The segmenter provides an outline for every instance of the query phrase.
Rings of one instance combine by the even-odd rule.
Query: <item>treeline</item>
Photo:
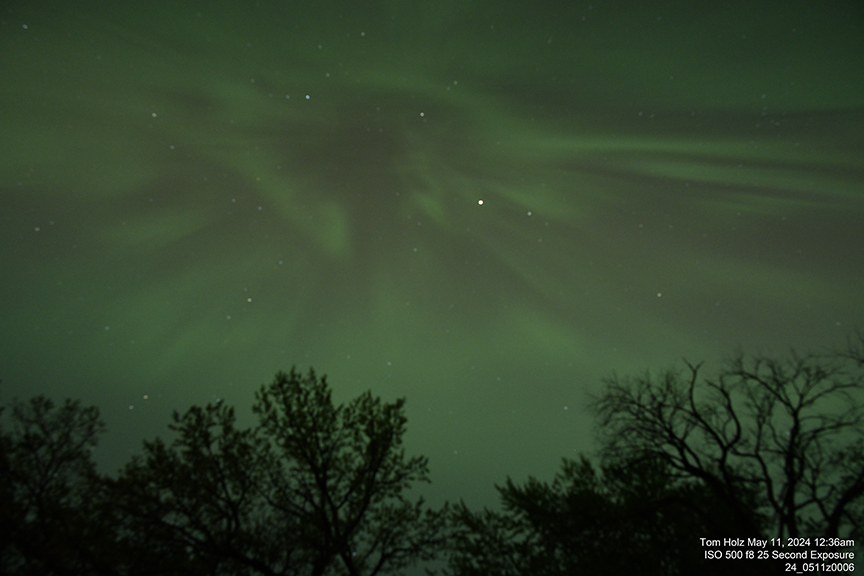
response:
[[[274,575],[298,576],[403,574],[412,565],[436,559],[443,576],[771,574],[796,561],[795,571],[808,571],[801,560],[772,560],[773,552],[801,550],[766,546],[764,561],[755,547],[722,547],[743,559],[707,559],[717,548],[702,546],[700,538],[812,538],[802,550],[840,551],[861,538],[864,514],[864,339],[859,338],[842,351],[775,358],[734,355],[715,376],[703,377],[697,364],[635,377],[610,377],[591,405],[598,418],[599,449],[595,463],[585,457],[563,461],[561,470],[550,483],[531,478],[522,485],[508,479],[500,486],[501,508],[471,511],[463,502],[434,508],[407,495],[409,487],[429,481],[427,458],[406,455],[401,441],[406,428],[403,398],[389,404],[367,392],[347,404],[334,405],[326,378],[293,370],[256,391],[253,410],[258,422],[251,428],[238,427],[233,408],[220,402],[173,415],[171,442],[154,439],[115,476],[99,475],[90,454],[104,428],[97,409],[69,399],[59,406],[42,396],[6,405],[0,430],[0,573],[15,575]]]

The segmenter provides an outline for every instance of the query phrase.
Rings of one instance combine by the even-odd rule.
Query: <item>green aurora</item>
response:
[[[2,398],[43,393],[98,404],[110,428],[97,457],[111,470],[130,458],[144,438],[164,433],[171,411],[222,398],[246,412],[256,388],[292,365],[325,373],[341,401],[368,389],[386,399],[407,396],[409,451],[431,457],[431,501],[464,498],[470,506],[496,503],[495,482],[553,475],[561,459],[593,448],[586,399],[604,375],[666,367],[683,357],[715,363],[733,349],[773,352],[840,345],[851,331],[864,328],[864,11],[857,2],[587,2],[534,4],[521,2],[262,2],[254,3],[6,2],[0,21],[0,313]]]

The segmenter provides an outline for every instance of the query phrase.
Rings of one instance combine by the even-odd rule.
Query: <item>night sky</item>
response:
[[[462,498],[472,507],[497,503],[496,482],[552,477],[561,459],[594,449],[588,399],[604,376],[667,368],[682,358],[705,362],[709,373],[734,348],[775,354],[840,346],[864,321],[864,16],[860,1],[666,2],[382,1],[3,2],[0,23],[0,397],[74,397],[99,406],[109,429],[95,456],[111,472],[139,451],[141,439],[165,434],[172,410],[221,399],[236,406],[249,424],[254,390],[293,365],[326,374],[339,402],[369,390],[387,400],[407,396],[408,452],[429,456],[433,483],[424,490],[433,503]]]

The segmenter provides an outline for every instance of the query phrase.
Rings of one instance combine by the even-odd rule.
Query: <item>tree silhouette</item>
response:
[[[334,405],[326,378],[317,378],[312,370],[305,376],[293,370],[288,374],[278,373],[273,383],[258,390],[253,410],[260,422],[254,429],[238,430],[234,410],[221,404],[192,408],[183,415],[175,414],[172,428],[178,435],[169,446],[159,439],[144,444],[144,455],[129,464],[111,488],[112,499],[123,513],[125,542],[134,549],[133,541],[158,542],[162,553],[157,561],[141,550],[135,569],[152,564],[155,572],[206,574],[322,575],[334,573],[371,576],[393,572],[421,559],[433,558],[440,545],[445,512],[428,510],[422,499],[410,501],[404,493],[414,482],[428,482],[427,459],[420,457],[407,458],[401,445],[405,429],[404,398],[388,404],[367,392],[345,405]]]
[[[840,352],[775,357],[734,355],[714,377],[703,378],[700,364],[633,378],[609,377],[593,405],[599,417],[600,467],[596,469],[587,458],[566,460],[551,484],[532,478],[520,485],[509,479],[499,488],[504,510],[472,512],[465,504],[435,511],[406,493],[417,483],[428,482],[427,458],[407,457],[401,441],[406,429],[403,398],[387,404],[367,391],[348,403],[335,405],[327,381],[313,373],[281,373],[255,394],[253,428],[240,428],[233,408],[219,402],[173,414],[172,440],[153,439],[114,479],[98,475],[90,455],[103,428],[97,409],[69,400],[59,406],[40,396],[23,403],[14,400],[0,422],[0,573],[20,575],[39,574],[289,576],[373,576],[394,573],[449,548],[448,575],[561,575],[578,573],[644,575],[769,573],[774,563],[706,562],[699,538],[825,536],[848,540],[861,538],[864,520],[864,336]]]
[[[422,499],[410,502],[403,493],[414,481],[428,482],[428,466],[426,457],[406,458],[402,443],[406,423],[403,398],[387,405],[368,391],[346,405],[334,406],[326,379],[317,380],[312,370],[304,378],[292,370],[290,374],[279,374],[271,386],[260,389],[254,411],[259,415],[262,430],[273,440],[268,445],[269,504],[286,517],[297,518],[304,529],[300,534],[303,547],[312,552],[313,575],[323,574],[327,566],[338,558],[349,575],[385,573],[401,568],[417,559],[430,559],[434,554],[445,515],[426,510]]]
[[[697,538],[716,536],[713,524],[728,522],[725,511],[712,500],[705,486],[697,481],[683,482],[671,475],[664,462],[647,460],[606,465],[598,472],[584,455],[579,461],[566,460],[550,485],[531,477],[524,485],[517,485],[508,478],[506,484],[497,488],[501,496],[503,511],[471,512],[463,502],[454,509],[448,573],[457,576],[498,576],[594,574],[604,576],[667,576],[700,573],[706,575],[728,574],[728,566],[705,564]],[[693,509],[696,503],[713,515],[712,523]]]
[[[110,527],[91,520],[98,515],[98,498],[94,498],[93,488],[97,477],[91,454],[104,427],[96,407],[84,407],[77,401],[67,400],[59,407],[43,396],[37,396],[25,403],[13,400],[10,405],[11,409],[0,432],[0,572],[7,574],[82,574],[111,573],[104,559],[110,552],[113,539]]]
[[[299,559],[290,529],[278,532],[266,508],[263,463],[260,453],[263,443],[252,430],[238,430],[233,408],[217,403],[203,407],[194,406],[181,416],[175,412],[171,428],[177,436],[169,446],[161,439],[145,442],[143,456],[133,458],[117,480],[106,480],[122,538],[129,570],[135,573],[194,574],[300,574]]]
[[[448,573],[457,576],[599,574],[603,575],[752,574],[778,573],[785,568],[776,560],[706,560],[700,538],[729,538],[818,536],[841,538],[841,544],[826,546],[834,551],[861,537],[864,518],[864,340],[861,336],[845,350],[820,355],[791,353],[783,358],[733,356],[715,378],[702,378],[700,365],[685,363],[685,368],[631,378],[614,376],[605,380],[605,388],[592,404],[599,417],[600,472],[584,456],[579,462],[565,460],[561,471],[550,484],[531,478],[522,486],[509,480],[500,488],[503,510],[473,512],[463,503],[453,509]]]
[[[862,530],[861,506],[864,489],[864,356],[860,342],[846,351],[820,355],[792,353],[781,359],[758,356],[749,358],[740,352],[730,359],[715,378],[700,378],[700,366],[687,363],[684,371],[667,370],[654,377],[649,374],[636,378],[609,378],[594,405],[600,417],[599,428],[605,462],[657,459],[665,463],[679,478],[700,480],[733,514],[739,536],[762,533],[752,511],[755,506],[771,520],[770,535],[781,538],[800,536],[848,537]]]
[[[395,572],[417,561],[434,558],[442,546],[447,510],[431,511],[421,499],[410,500],[405,493],[414,483],[428,481],[427,459],[406,456],[401,442],[406,428],[403,398],[388,404],[366,392],[345,405],[335,405],[325,378],[317,378],[312,370],[305,376],[292,369],[258,391],[253,409],[259,423],[251,428],[238,427],[235,409],[219,402],[173,414],[172,439],[145,441],[142,454],[133,458],[115,479],[97,474],[90,454],[103,427],[97,409],[69,400],[59,407],[40,395],[26,404],[14,401],[0,431],[0,573],[19,575],[118,575],[129,576],[208,575],[323,576],[333,574],[372,576]]]

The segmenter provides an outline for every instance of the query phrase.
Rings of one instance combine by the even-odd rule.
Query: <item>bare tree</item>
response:
[[[113,484],[112,496],[130,540],[161,546],[158,558],[137,556],[133,567],[139,575],[147,572],[141,567],[154,562],[159,574],[224,574],[234,576],[325,576],[329,575],[372,576],[397,573],[418,561],[434,559],[441,546],[446,512],[430,510],[421,497],[411,501],[405,493],[416,483],[429,481],[426,457],[407,457],[401,441],[406,429],[403,398],[387,404],[367,391],[347,404],[335,404],[325,377],[318,378],[311,369],[305,376],[292,369],[258,391],[253,409],[260,423],[251,429],[237,428],[234,409],[220,404],[191,408],[185,415],[175,414],[172,429],[178,434],[170,445],[158,439],[144,444],[144,456],[133,460]]]
[[[448,566],[444,574],[450,576],[521,576],[561,576],[575,574],[596,574],[606,576],[673,576],[681,574],[724,575],[730,573],[728,564],[706,562],[699,547],[691,544],[694,536],[711,537],[717,534],[716,524],[723,524],[726,512],[700,481],[682,482],[668,475],[668,463],[656,460],[609,464],[598,470],[583,455],[579,461],[564,459],[560,470],[550,484],[531,477],[521,485],[508,478],[504,486],[496,486],[501,498],[502,510],[471,511],[462,501],[453,508]],[[706,521],[706,516],[691,514],[694,501],[710,514],[713,527]],[[746,566],[736,566],[736,574],[749,574]],[[759,575],[764,576],[766,565],[761,563]]]
[[[409,498],[408,491],[418,483],[428,482],[427,458],[407,456],[401,442],[407,426],[403,398],[389,404],[367,392],[345,404],[334,404],[327,381],[310,370],[305,376],[292,369],[258,391],[253,411],[260,418],[257,427],[239,428],[234,409],[220,402],[174,414],[171,441],[145,441],[142,454],[127,464],[116,479],[98,475],[90,453],[103,429],[98,410],[68,399],[61,407],[40,395],[26,403],[13,401],[8,416],[0,405],[0,573],[17,575],[76,574],[143,576],[193,576],[199,574],[222,576],[378,576],[399,573],[416,562],[435,559],[444,544],[447,509],[431,510],[421,497]]]
[[[861,533],[864,498],[864,338],[844,351],[825,354],[790,354],[783,358],[749,357],[738,351],[713,378],[701,377],[701,364],[685,363],[686,368],[633,378],[610,377],[604,381],[605,388],[592,404],[598,414],[602,456],[608,461],[631,461],[643,458],[663,460],[681,479],[697,479],[704,483],[735,517],[739,535],[766,533],[783,538],[803,535],[847,538]]]
[[[91,453],[104,429],[98,410],[93,406],[85,407],[79,401],[67,400],[59,406],[45,396],[35,396],[27,402],[12,400],[9,416],[3,415],[0,428],[0,574],[112,574],[107,560],[113,552],[114,538],[109,528],[92,519],[98,514],[97,475]]]
[[[303,576],[303,556],[288,522],[269,516],[262,492],[265,475],[260,455],[263,443],[252,430],[237,428],[234,408],[219,402],[204,407],[194,406],[181,415],[175,411],[170,429],[177,435],[169,445],[160,438],[144,442],[144,454],[131,460],[116,480],[106,479],[119,539],[124,547],[122,558],[125,573],[178,575],[215,574],[278,576]]]
[[[279,516],[297,520],[302,528],[298,534],[302,547],[308,551],[312,576],[321,576],[337,565],[338,571],[353,576],[396,573],[419,560],[432,560],[439,550],[446,513],[429,509],[421,498],[411,501],[405,493],[415,482],[429,482],[427,458],[418,456],[407,458],[402,443],[407,420],[404,414],[404,398],[387,404],[367,391],[346,405],[334,405],[326,378],[317,378],[312,369],[304,376],[292,369],[289,374],[279,373],[272,384],[259,390],[254,411],[260,418],[260,430],[269,440],[267,453],[268,503]]]

